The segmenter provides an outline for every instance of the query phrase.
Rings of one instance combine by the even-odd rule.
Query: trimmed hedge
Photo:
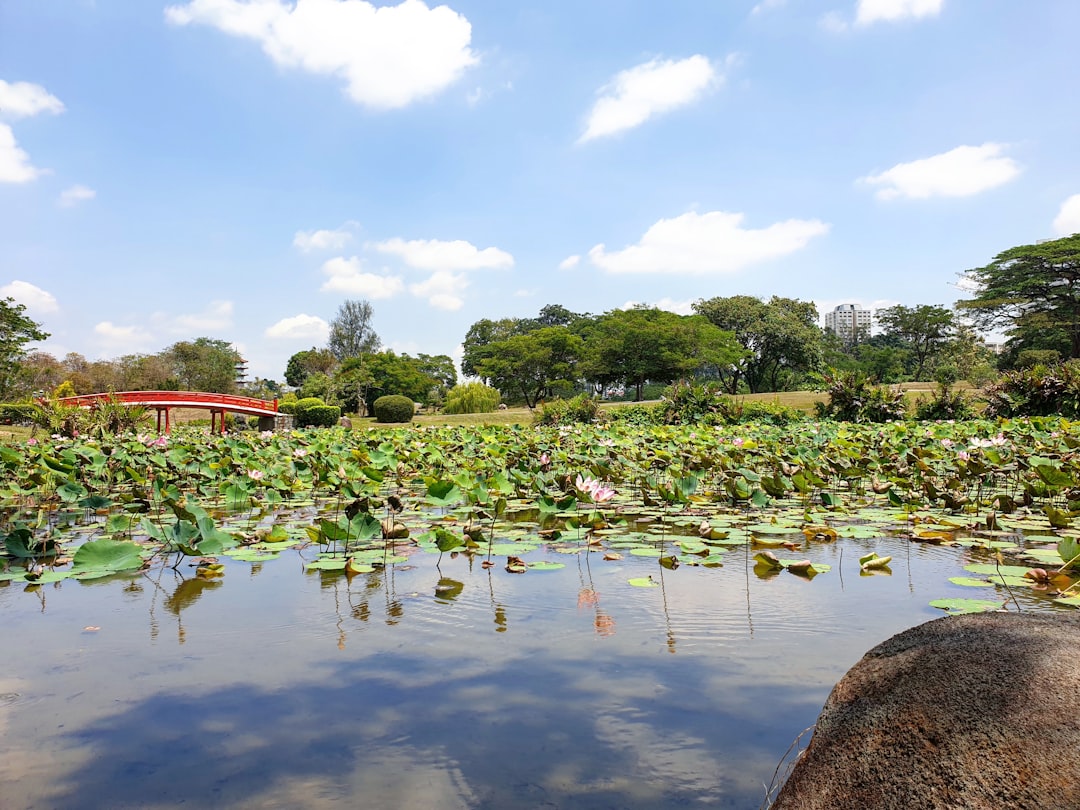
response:
[[[400,395],[388,395],[377,398],[373,404],[373,410],[377,422],[384,423],[400,423],[411,422],[415,412],[415,406],[412,400],[408,397]]]
[[[341,408],[337,406],[319,405],[313,405],[298,411],[295,416],[297,427],[333,427],[337,424],[341,416]]]

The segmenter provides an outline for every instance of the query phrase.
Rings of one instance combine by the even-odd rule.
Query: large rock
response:
[[[942,618],[904,631],[873,649],[842,678],[827,700],[807,749],[801,756],[773,806],[773,810],[840,810],[870,808],[985,810],[1058,810],[1080,807],[1080,622],[1074,614],[989,613]]]

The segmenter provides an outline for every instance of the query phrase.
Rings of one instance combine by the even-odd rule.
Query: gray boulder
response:
[[[839,810],[869,808],[938,810],[1057,810],[1080,807],[1080,617],[1065,611],[1059,614],[991,613],[946,617],[906,630],[874,648],[841,679],[827,700],[811,740],[773,804],[773,810]]]

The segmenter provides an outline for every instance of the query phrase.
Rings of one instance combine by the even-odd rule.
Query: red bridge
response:
[[[157,412],[157,429],[161,433],[164,419],[164,432],[170,432],[170,409],[175,408],[188,408],[209,410],[211,414],[211,432],[217,431],[224,432],[226,412],[257,416],[260,420],[260,428],[272,427],[273,421],[279,414],[277,400],[270,401],[254,398],[213,393],[184,391],[136,391],[130,392],[100,393],[62,398],[56,401],[65,405],[89,408],[103,402],[154,408]]]

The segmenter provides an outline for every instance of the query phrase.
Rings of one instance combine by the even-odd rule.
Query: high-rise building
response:
[[[872,314],[871,310],[861,308],[855,304],[843,304],[835,307],[833,311],[824,314],[824,329],[830,330],[846,343],[854,343],[869,336],[872,322]]]

